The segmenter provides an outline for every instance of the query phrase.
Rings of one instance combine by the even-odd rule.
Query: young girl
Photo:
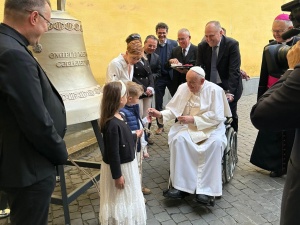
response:
[[[140,182],[137,161],[135,157],[136,138],[141,137],[143,130],[138,130],[134,135],[119,113],[119,109],[125,106],[127,99],[126,85],[120,81],[107,83],[104,87],[101,108],[100,129],[103,134],[104,148],[103,162],[101,165],[100,188],[100,212],[99,214],[101,225],[146,225],[146,214],[145,205]]]

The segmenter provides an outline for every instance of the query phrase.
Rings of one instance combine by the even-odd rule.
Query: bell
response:
[[[64,9],[65,1],[58,1],[57,8],[59,10],[53,10],[51,14],[51,24],[48,25],[48,31],[42,35],[39,44],[32,49],[35,57],[45,71],[52,83],[60,94],[65,104],[67,115],[67,124],[70,125],[94,120],[99,118],[99,110],[100,106],[101,90],[99,85],[92,74],[84,43],[82,26],[80,21],[69,15]]]

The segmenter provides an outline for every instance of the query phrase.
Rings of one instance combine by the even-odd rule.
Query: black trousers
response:
[[[155,84],[155,106],[156,110],[161,111],[163,110],[163,98],[165,94],[165,90],[167,87],[169,91],[172,96],[174,95],[173,90],[173,86],[172,81],[169,76],[170,75],[164,75],[156,79]],[[163,125],[158,123],[158,119],[157,122],[157,124],[159,128],[163,127]]]
[[[0,210],[3,210],[7,208],[7,202],[8,204],[7,196],[4,192],[0,191]]]
[[[55,174],[52,175],[32,185],[27,187],[17,188],[1,188],[7,194],[9,206],[11,211],[10,215],[11,225],[47,225],[48,221],[49,205],[51,200],[51,196],[53,192],[55,185]]]
[[[238,122],[237,107],[237,103],[239,99],[235,100],[233,102],[229,102],[229,106],[231,110],[232,116],[233,122],[232,120],[231,126],[233,127],[234,131],[238,132]],[[225,92],[227,90],[225,89],[224,88],[224,87],[222,83],[218,83],[217,85],[224,89]],[[239,97],[240,99],[240,96]]]
[[[232,116],[233,121],[232,121],[231,125],[236,132],[238,132],[238,122],[237,107],[237,102],[239,101],[232,101],[234,102],[230,102],[229,105],[231,110]]]

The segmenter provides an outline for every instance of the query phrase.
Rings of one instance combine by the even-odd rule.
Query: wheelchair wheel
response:
[[[235,164],[237,164],[238,160],[237,147],[237,134],[234,130],[233,137],[232,147],[233,155],[235,160]]]
[[[237,137],[236,133],[232,127],[228,128],[226,136],[227,136],[227,144],[226,148],[224,152],[223,161],[223,183],[228,183],[232,179],[236,164],[236,149]]]

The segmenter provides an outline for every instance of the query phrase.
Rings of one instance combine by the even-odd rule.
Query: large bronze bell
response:
[[[99,110],[101,91],[99,84],[96,81],[91,71],[84,42],[81,22],[71,16],[64,10],[65,6],[65,1],[58,1],[57,6],[58,11],[53,10],[51,14],[51,23],[48,27],[48,31],[41,38],[39,48],[33,48],[34,55],[45,71],[51,81],[60,94],[64,102],[67,113],[67,124],[70,125],[94,120],[99,118]]]

